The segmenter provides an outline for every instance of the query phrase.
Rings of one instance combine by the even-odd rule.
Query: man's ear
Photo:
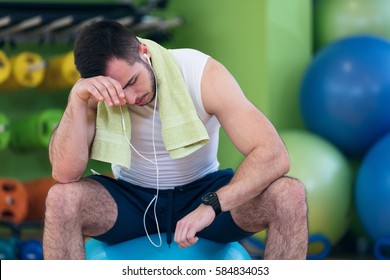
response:
[[[139,46],[139,50],[141,54],[145,55],[145,53],[148,57],[149,59],[150,57],[150,53],[147,47],[144,43],[141,43]]]

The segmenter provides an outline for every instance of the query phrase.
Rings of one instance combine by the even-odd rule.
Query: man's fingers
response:
[[[176,229],[175,238],[175,242],[177,242],[178,243],[180,248],[188,247],[193,245],[194,244],[198,241],[198,237],[195,236],[196,232],[194,229],[186,228],[184,228],[181,230]]]
[[[123,91],[119,82],[109,77],[101,76],[93,77],[89,79],[85,79],[83,83],[87,83],[86,88],[96,101],[105,102],[110,106],[124,104],[126,103],[125,96]]]

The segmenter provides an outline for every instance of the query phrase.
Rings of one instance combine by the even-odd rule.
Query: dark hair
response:
[[[86,78],[105,74],[108,61],[113,58],[124,59],[132,66],[137,61],[141,60],[139,53],[139,45],[140,43],[134,34],[129,29],[117,22],[112,20],[101,20],[88,25],[79,33],[75,42],[74,53],[75,66],[80,73],[81,77]]]

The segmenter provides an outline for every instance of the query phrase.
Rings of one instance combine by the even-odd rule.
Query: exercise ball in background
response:
[[[305,186],[307,194],[309,231],[310,237],[313,241],[313,246],[309,246],[309,254],[321,254],[318,244],[322,242],[323,250],[329,250],[328,245],[335,245],[344,235],[350,224],[352,200],[352,174],[351,169],[344,155],[332,144],[328,141],[308,131],[292,130],[280,131],[280,133],[289,153],[291,163],[291,167],[288,175],[295,177],[301,180]]]
[[[387,239],[387,247],[390,248],[390,133],[378,141],[369,151],[363,160],[358,173],[356,181],[355,199],[358,215],[362,223],[364,228],[370,237],[375,241],[383,239]],[[388,257],[390,260],[390,253]]]
[[[340,40],[329,45],[321,50],[314,58],[305,72],[301,86],[300,103],[303,119],[309,130],[325,138],[334,144],[349,157],[356,158],[362,157],[372,145],[390,130],[390,116],[389,112],[390,96],[390,43],[383,39],[371,36],[356,36]]]
[[[376,35],[386,38],[390,38],[390,1],[386,0],[318,0],[314,2],[313,16],[314,32],[314,37],[316,48],[319,49],[334,41],[351,35],[366,34]]]

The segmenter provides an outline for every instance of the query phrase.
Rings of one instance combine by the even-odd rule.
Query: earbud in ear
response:
[[[150,59],[147,54],[144,54],[144,55],[146,58],[149,64],[150,66],[151,64],[151,63]]]

